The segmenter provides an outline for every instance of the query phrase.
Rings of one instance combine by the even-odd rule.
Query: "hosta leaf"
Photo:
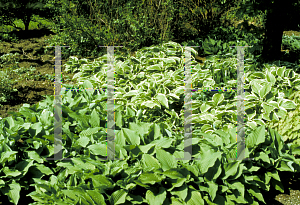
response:
[[[251,188],[249,188],[246,190],[258,199],[258,200],[264,203],[266,203],[264,200],[263,195],[262,195],[257,187],[251,186]]]
[[[93,109],[92,113],[91,114],[91,119],[90,117],[89,122],[92,126],[93,127],[100,127],[100,119],[99,115],[96,110],[97,109]]]
[[[92,198],[96,205],[97,204],[105,204],[105,200],[103,196],[99,191],[95,190],[86,190],[87,194]]]
[[[150,205],[162,205],[164,201],[166,198],[166,191],[163,187],[159,187],[159,189],[158,193],[154,192],[156,193],[152,192],[155,190],[147,190],[146,195],[146,199]]]
[[[287,109],[295,109],[296,108],[296,104],[292,101],[291,100],[283,99],[280,104],[280,107]]]
[[[180,173],[180,172],[175,169],[176,170],[173,169],[169,170],[168,170],[162,173],[172,179],[186,178]]]
[[[259,95],[261,99],[265,98],[265,97],[271,90],[271,85],[273,84],[269,83],[266,83],[268,84],[263,85],[259,92]]]
[[[140,105],[145,106],[152,109],[155,107],[161,108],[161,106],[157,103],[153,101],[146,101],[144,102]]]
[[[62,190],[62,191],[66,197],[68,197],[72,199],[73,200],[75,201],[73,202],[78,202],[79,199],[77,195],[76,197],[75,191],[74,193],[73,190]]]
[[[177,196],[184,201],[186,198],[188,193],[188,189],[186,184],[183,184],[181,187],[177,187],[175,188],[171,191],[172,195],[173,195]]]
[[[167,108],[169,108],[168,101],[165,95],[166,94],[158,93],[156,97],[157,100],[158,98],[158,100],[161,104]]]
[[[89,142],[91,140],[87,137],[80,137],[76,142],[76,144],[80,145],[82,147],[86,147],[86,146]]]
[[[107,156],[107,145],[103,144],[94,144],[92,145],[91,145],[87,147],[91,152],[92,154],[96,155]]]
[[[256,127],[256,131],[255,129],[248,137],[247,135],[246,142],[247,147],[253,147],[258,145],[264,142],[265,142],[265,126],[261,126],[257,128]]]
[[[262,87],[262,86],[257,83],[258,82],[252,81],[251,80],[251,84],[250,82],[252,89],[252,91],[258,96],[260,96],[260,91]]]
[[[190,189],[188,190],[189,194],[187,195],[191,195],[190,199],[189,197],[185,198],[188,199],[186,202],[187,205],[203,205],[205,204],[203,199],[199,191],[195,191],[192,189]]]
[[[13,176],[14,177],[18,176],[22,174],[23,173],[19,171],[14,169],[9,169],[8,167],[4,167],[3,170],[2,170],[5,175],[5,176],[9,177],[7,176]]]
[[[205,103],[203,103],[200,108],[202,114],[203,113],[204,113],[208,111],[211,107],[211,106]]]
[[[35,164],[34,166],[42,173],[48,175],[53,174],[53,171],[49,168],[42,164]]]
[[[199,163],[197,160],[196,164],[197,164],[199,169],[201,173],[206,173],[208,169],[214,165],[217,159],[221,160],[221,153],[219,152],[212,152],[211,149],[209,149],[205,147],[201,147],[199,148],[203,151],[202,152],[200,155],[201,160]]]
[[[19,201],[20,197],[20,193],[21,187],[19,183],[17,183],[13,180],[14,181],[10,184],[9,185],[10,189],[8,193],[8,195],[14,204],[17,205]]]
[[[83,162],[80,158],[71,158],[71,159],[75,166],[79,167],[80,168],[85,170],[89,170],[91,171],[95,169],[95,166],[89,163],[87,163]]]
[[[83,82],[83,87],[86,89],[93,89],[93,87],[94,87],[90,81],[86,80]]]
[[[108,188],[112,187],[112,183],[109,181],[107,177],[100,175],[91,175],[90,178],[92,179],[94,188]]]
[[[215,94],[213,96],[213,101],[216,107],[217,106],[224,100],[224,98],[223,94],[219,93]]]
[[[153,185],[154,184],[162,181],[164,177],[159,176],[157,173],[142,173],[139,177],[138,179],[143,183],[145,184],[149,184],[149,183]]]
[[[118,190],[114,192],[110,198],[110,199],[111,204],[115,204],[114,205],[125,203],[125,199],[127,195],[127,193],[123,190]]]
[[[117,134],[120,135],[126,139],[129,143],[131,145],[140,145],[140,138],[138,134],[133,130],[125,128],[122,128],[120,132]]]
[[[177,168],[177,163],[174,157],[174,156],[167,152],[163,150],[158,148],[156,151],[156,157],[159,161],[161,165],[163,170],[165,171],[172,168]]]
[[[159,162],[152,156],[148,154],[143,154],[142,158],[142,162],[146,168],[152,168],[157,169],[161,168],[161,166]]]

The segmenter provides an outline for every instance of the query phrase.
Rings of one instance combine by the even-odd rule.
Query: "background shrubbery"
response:
[[[196,5],[191,5],[190,1],[176,1],[172,0],[164,1],[115,1],[95,2],[78,0],[74,1],[62,0],[58,2],[60,15],[56,19],[54,29],[59,34],[48,42],[52,45],[67,45],[71,47],[64,50],[65,55],[96,56],[100,56],[107,51],[102,48],[98,48],[97,45],[121,45],[125,47],[116,49],[115,52],[135,51],[140,48],[151,45],[166,42],[170,40],[184,41],[192,39],[200,35],[206,35],[214,28],[224,24],[228,25],[230,21],[229,17],[233,18],[229,11],[237,2],[233,0],[222,3],[222,1],[202,1]],[[54,1],[49,1],[49,7],[54,7]]]

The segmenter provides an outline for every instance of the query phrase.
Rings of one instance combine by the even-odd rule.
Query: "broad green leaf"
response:
[[[140,150],[144,153],[146,153],[154,146],[156,145],[154,144],[148,144],[146,145],[140,145],[138,146]]]
[[[42,123],[40,122],[36,122],[38,123],[35,123],[31,125],[31,129],[35,130],[35,135],[37,135],[42,131],[43,127]]]
[[[271,82],[273,86],[276,82],[276,80],[274,76],[271,72],[267,71],[266,78],[267,76],[266,80],[267,78],[268,82]]]
[[[286,68],[284,67],[279,67],[277,70],[277,75],[281,77],[284,77],[284,75]]]
[[[79,201],[79,197],[77,196],[73,190],[62,190],[63,194],[67,197],[68,197],[73,200],[76,200],[73,202],[78,202]]]
[[[259,95],[261,99],[264,99],[267,94],[271,91],[271,85],[273,84],[269,83],[265,83],[267,84],[263,85],[259,91]]]
[[[33,166],[34,160],[32,159],[26,159],[24,160],[19,162],[16,166],[17,169],[23,172],[24,176],[25,175],[30,167]]]
[[[86,147],[86,146],[89,142],[91,140],[87,137],[80,137],[76,142],[76,144],[80,145],[82,147]]]
[[[156,150],[156,157],[160,163],[162,167],[163,171],[169,170],[169,169],[173,168],[177,168],[177,163],[174,157],[174,156],[167,152],[159,148],[157,149]]]
[[[260,95],[260,91],[262,87],[262,86],[257,83],[258,82],[252,81],[251,80],[251,84],[250,82],[252,90],[256,95],[262,97]]]
[[[93,89],[94,87],[90,81],[89,80],[85,80],[83,83],[83,87],[86,89]]]
[[[100,189],[105,188],[109,188],[113,187],[112,183],[109,181],[107,177],[99,174],[97,175],[91,175],[90,178],[92,179],[94,188],[98,188]]]
[[[36,151],[27,151],[28,157],[31,159],[33,159],[39,163],[43,163],[43,160]]]
[[[156,140],[151,142],[151,144],[155,144],[157,146],[155,147],[170,148],[174,140],[169,138],[162,138],[158,140]]]
[[[251,186],[251,188],[248,188],[247,191],[254,196],[260,201],[264,203],[266,203],[264,200],[263,196],[260,192],[258,188],[254,186]]]
[[[164,175],[170,177],[168,178],[174,179],[185,178],[180,172],[175,169],[171,169],[163,172]]]
[[[97,109],[93,109],[92,113],[91,114],[91,119],[90,117],[89,122],[92,126],[93,127],[100,127],[100,119],[99,115],[96,110]]]
[[[213,97],[213,101],[216,107],[217,106],[224,100],[224,97],[222,93],[216,93],[218,94],[214,94]]]
[[[272,111],[276,108],[270,104],[269,104],[265,102],[264,101],[261,105],[266,113],[269,115],[271,111]]]
[[[91,171],[95,169],[95,166],[93,164],[84,162],[79,158],[74,158],[75,157],[71,158],[71,159],[75,166],[79,167],[80,168],[85,170],[89,170]]]
[[[46,165],[40,164],[35,164],[34,166],[42,173],[48,175],[49,175],[53,174],[53,172],[50,168],[45,166]]]
[[[188,189],[186,184],[184,184],[180,187],[177,187],[175,188],[171,191],[172,195],[177,196],[184,201],[186,198],[188,193]]]
[[[120,132],[117,134],[120,135],[126,139],[129,143],[131,145],[140,145],[140,138],[138,134],[133,130],[125,128],[122,128]]]
[[[5,176],[9,177],[10,176],[16,177],[22,174],[23,173],[15,169],[9,169],[8,167],[4,167],[3,170],[2,170],[5,175]]]
[[[185,201],[187,205],[203,205],[205,204],[203,199],[199,191],[194,191],[194,190],[189,188],[188,193],[188,195],[191,195],[190,199],[188,196]]]
[[[155,190],[147,190],[146,195],[146,199],[150,205],[162,205],[164,201],[166,198],[166,191],[163,187],[159,187],[159,189],[158,193],[156,192],[154,193],[153,191]]]
[[[103,196],[100,192],[101,191],[93,190],[86,190],[87,194],[92,198],[96,205],[97,204],[105,204],[105,200]]]
[[[67,173],[71,174],[75,174],[74,173],[82,171],[83,170],[78,167],[74,166],[69,162],[58,162],[57,165],[58,166],[67,168]]]
[[[155,107],[161,108],[160,104],[156,103],[153,101],[146,101],[142,103],[141,106],[145,106],[152,109]]]
[[[232,162],[229,162],[223,165],[224,167],[225,176],[221,178],[224,180],[231,176],[232,176],[236,175],[239,170],[239,168],[240,162],[236,161]]]
[[[122,96],[125,98],[126,97],[130,97],[139,95],[139,91],[137,90],[130,90],[129,92]]]
[[[126,190],[118,190],[114,192],[110,198],[110,199],[111,204],[115,204],[114,205],[125,203],[126,200],[125,199],[127,195],[128,194],[124,191]]]
[[[162,176],[158,176],[160,175],[156,173],[152,173],[144,172],[146,173],[142,173],[139,177],[138,179],[143,183],[146,184],[150,184],[154,185],[156,183],[160,182],[165,178]]]
[[[94,144],[92,145],[91,145],[87,147],[91,152],[92,154],[96,155],[107,156],[107,145],[103,144]]]
[[[142,159],[142,163],[143,163],[145,167],[150,169],[151,168],[157,169],[161,168],[161,166],[159,162],[152,156],[148,154],[143,154]]]
[[[293,172],[295,171],[293,166],[294,162],[293,161],[289,161],[285,159],[281,160],[279,164],[281,164],[276,168],[280,171],[286,171]]]
[[[280,104],[280,108],[281,107],[285,109],[295,109],[296,108],[296,104],[292,101],[291,100],[283,99]]]
[[[165,95],[166,94],[158,93],[156,97],[155,97],[161,104],[167,108],[169,108],[168,101]]]
[[[162,69],[162,65],[160,64],[154,64],[156,65],[151,65],[145,68],[149,71],[160,71]]]
[[[251,133],[246,139],[246,143],[247,147],[253,147],[257,146],[262,143],[265,142],[265,126],[260,126],[258,127],[252,132]]]
[[[171,199],[171,204],[174,205],[185,205],[186,203],[179,200],[179,199],[172,196]]]
[[[15,182],[15,180],[12,180],[14,181],[10,184],[9,185],[10,189],[8,193],[8,195],[14,204],[17,205],[19,201],[20,197],[20,192],[21,188],[20,184]]]
[[[199,157],[200,157],[201,161],[198,162],[197,160],[196,164],[197,164],[199,169],[202,174],[206,173],[208,169],[214,165],[217,159],[221,160],[221,153],[219,152],[212,152],[211,149],[210,149],[206,147],[201,147],[199,148],[203,151],[202,152]]]
[[[201,109],[201,113],[204,113],[208,111],[211,107],[211,106],[205,103],[204,102],[201,106],[200,111]]]
[[[215,199],[218,188],[218,184],[217,184],[214,182],[209,181],[207,182],[208,186],[208,192],[212,200],[213,200]]]

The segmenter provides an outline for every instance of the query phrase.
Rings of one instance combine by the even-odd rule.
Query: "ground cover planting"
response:
[[[267,122],[275,122],[284,117],[290,110],[294,110],[300,105],[287,98],[285,91],[291,89],[300,90],[299,74],[284,66],[266,65],[264,71],[251,70],[251,64],[245,63],[245,139],[246,148],[245,156],[255,160],[236,161],[228,159],[236,157],[236,93],[224,91],[198,91],[193,93],[193,127],[192,156],[201,159],[192,161],[174,160],[184,156],[184,139],[183,135],[184,113],[183,105],[184,93],[184,48],[177,43],[171,42],[160,45],[144,48],[136,52],[135,57],[115,54],[115,157],[124,159],[111,161],[99,160],[107,155],[106,123],[107,125],[106,94],[101,88],[107,88],[106,80],[107,70],[107,54],[93,61],[71,57],[65,65],[66,72],[75,72],[73,78],[77,83],[73,85],[63,84],[63,87],[75,89],[62,91],[62,119],[63,123],[62,152],[63,158],[71,158],[71,161],[51,161],[45,159],[54,155],[54,119],[53,96],[47,96],[46,99],[33,106],[23,105],[18,112],[7,118],[1,120],[1,190],[12,203],[19,204],[20,193],[28,193],[27,198],[31,198],[33,204],[193,204],[258,204],[266,202],[261,192],[275,188],[283,193],[284,189],[280,176],[282,172],[294,174],[300,171],[298,155],[300,151],[298,144],[285,143],[281,135],[275,130],[267,126]],[[234,48],[223,60],[214,55],[206,57],[205,63],[201,65],[195,61],[196,50],[192,49],[192,87],[220,88],[221,83],[236,87],[236,57]],[[93,91],[78,90],[74,88],[100,88]],[[221,69],[227,75],[219,78]]]
[[[247,0],[239,6],[235,0],[219,1],[212,0],[196,1],[129,1],[123,0],[111,1],[53,0],[49,1],[39,0],[40,4],[30,4],[30,8],[40,8],[44,3],[57,14],[51,20],[34,15],[28,25],[18,19],[10,19],[14,9],[8,10],[8,18],[3,11],[8,9],[0,2],[0,14],[0,148],[0,204],[44,204],[79,205],[148,204],[152,205],[184,204],[188,205],[227,204],[299,204],[300,150],[300,100],[300,33],[296,24],[291,25],[292,30],[283,31],[281,53],[277,60],[266,62],[262,60],[264,40],[272,27],[266,27],[267,11],[262,7],[274,4],[267,0],[259,5]],[[111,65],[111,47],[99,47],[114,45],[123,47],[113,47],[113,72]],[[13,20],[14,26],[10,27],[1,23],[3,19],[7,22]],[[244,138],[239,138],[242,116]],[[61,74],[57,72],[60,56],[62,61]],[[185,133],[190,122],[193,135]],[[189,103],[187,91],[190,86],[192,91]],[[56,45],[63,46],[60,55]],[[189,107],[192,116],[187,117]],[[242,83],[244,88],[239,92],[239,88]],[[241,67],[243,75],[239,79]],[[10,6],[19,3],[6,3]],[[240,13],[233,13],[240,8]],[[111,139],[112,127],[114,135]]]

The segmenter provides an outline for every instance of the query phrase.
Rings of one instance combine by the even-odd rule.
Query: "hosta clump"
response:
[[[74,60],[74,70],[80,70],[73,76],[79,80],[77,85],[65,87],[80,89],[62,91],[62,106],[56,112],[62,115],[62,157],[72,160],[47,160],[46,157],[54,157],[54,119],[53,95],[33,106],[23,106],[18,113],[0,121],[0,183],[1,197],[7,198],[13,203],[17,204],[24,201],[21,193],[29,187],[36,189],[28,195],[37,204],[206,204],[226,204],[230,201],[234,204],[255,204],[264,203],[264,197],[261,193],[273,187],[282,192],[284,188],[279,174],[283,171],[291,173],[299,172],[299,160],[293,156],[299,154],[299,146],[295,144],[285,144],[280,134],[265,126],[265,121],[275,121],[283,117],[287,110],[295,110],[295,103],[291,100],[287,100],[284,90],[299,89],[299,78],[291,69],[270,67],[264,72],[252,72],[250,68],[245,74],[245,109],[247,113],[245,126],[245,151],[241,145],[237,147],[236,116],[236,98],[231,94],[200,92],[202,88],[220,87],[216,82],[222,80],[216,77],[222,69],[234,74],[233,68],[223,69],[235,63],[232,59],[227,59],[228,63],[213,58],[207,58],[206,65],[196,64],[192,55],[192,85],[199,88],[192,103],[193,118],[184,119],[185,88],[184,83],[184,48],[173,41],[165,44],[142,49],[133,57],[124,58],[116,55],[115,72],[114,109],[108,110],[107,101],[107,73],[108,69],[107,56],[103,56],[93,62],[84,62],[79,66],[79,60]],[[191,156],[201,160],[176,160],[185,156],[186,144],[183,125],[185,120],[195,124],[191,145],[187,148],[192,148]],[[108,128],[114,125],[113,144],[107,137]],[[226,75],[223,81],[235,87],[237,79],[226,79]],[[108,111],[113,111],[114,123],[108,122]],[[240,158],[254,158],[251,160],[241,160]],[[73,65],[70,60],[70,71]]]
[[[103,161],[95,161],[95,155],[105,157],[105,153],[100,150],[101,144],[88,145],[82,140],[81,144],[94,155],[89,156],[74,156],[71,161],[65,161],[56,163],[59,168],[56,173],[51,175],[49,181],[39,178],[34,178],[36,191],[28,195],[39,202],[33,204],[53,204],[59,202],[69,204],[139,204],[143,203],[150,204],[221,204],[229,201],[242,204],[257,204],[264,201],[261,191],[268,191],[273,184],[277,184],[276,189],[283,192],[283,187],[278,174],[282,171],[300,171],[299,162],[291,154],[300,154],[299,146],[283,144],[282,137],[276,132],[263,126],[259,127],[246,137],[246,144],[245,157],[255,158],[251,161],[229,160],[236,157],[235,141],[236,135],[235,127],[227,133],[220,130],[213,135],[202,133],[196,133],[192,141],[193,151],[192,156],[201,159],[187,162],[175,159],[175,157],[180,158],[184,157],[184,142],[182,138],[176,147],[171,146],[176,140],[172,135],[168,138],[148,132],[154,128],[161,131],[161,126],[154,124],[146,126],[142,123],[131,123],[135,130],[123,129],[118,132],[116,146],[116,157],[120,157],[125,160]],[[145,140],[147,136],[155,139],[145,145],[140,138]],[[288,166],[287,161],[292,164]]]
[[[0,103],[2,102],[6,102],[11,99],[12,99],[12,92],[14,92],[18,90],[11,87],[14,85],[14,84],[9,75],[7,75],[7,73],[3,71],[0,71]]]
[[[277,122],[269,122],[268,125],[274,129],[283,136],[283,140],[287,143],[291,142],[300,145],[300,100],[299,102],[300,96],[300,91],[297,91],[290,96],[290,99],[294,99],[298,105],[295,110],[290,111],[286,114],[284,118],[281,119]]]

